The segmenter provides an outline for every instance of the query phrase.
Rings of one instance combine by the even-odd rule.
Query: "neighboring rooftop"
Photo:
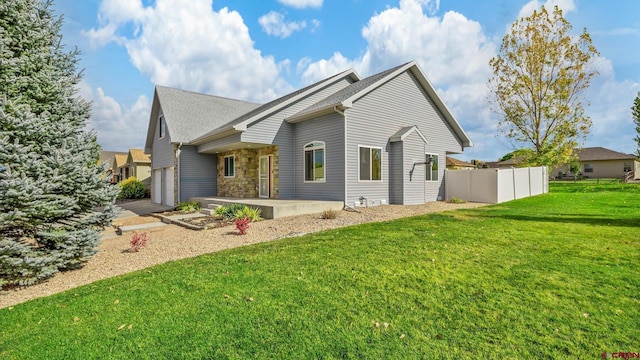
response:
[[[151,162],[150,155],[143,153],[145,152],[141,149],[131,149],[130,148],[129,153],[131,156],[133,162],[140,163],[149,163]]]
[[[124,156],[126,160],[127,153],[125,152],[109,151],[101,151],[99,156],[99,160],[101,164],[106,162],[110,168],[112,168],[111,167],[116,156],[117,155]]]
[[[577,154],[580,161],[591,161],[614,160],[627,160],[636,159],[636,155],[622,153],[605,148],[601,147],[589,147],[577,150]]]
[[[447,156],[446,159],[446,165],[447,167],[451,166],[458,167],[464,167],[475,168],[475,165],[471,163],[453,158],[454,157]]]

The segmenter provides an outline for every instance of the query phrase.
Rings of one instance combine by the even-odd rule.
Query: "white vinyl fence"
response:
[[[548,192],[548,171],[546,167],[531,167],[527,168],[491,169],[456,170],[445,170],[445,186],[446,200],[450,200],[454,197],[471,202],[491,203],[493,204],[541,194]]]

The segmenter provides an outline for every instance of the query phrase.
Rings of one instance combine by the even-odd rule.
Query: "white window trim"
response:
[[[223,157],[223,177],[226,178],[235,178],[235,155],[228,155]],[[229,158],[233,158],[233,166],[232,171],[233,169],[233,175],[224,175],[228,172],[226,170],[227,164],[226,159]]]
[[[160,115],[158,119],[159,135],[159,139],[164,139],[166,136],[166,119],[165,119],[163,114],[161,115]]]
[[[303,183],[325,183],[327,176],[326,147],[326,143],[323,141],[311,141],[303,146]],[[324,175],[323,180],[306,180],[306,151],[312,150],[321,149],[323,150]],[[323,144],[320,146],[314,146],[309,148],[305,148],[309,145],[313,144],[318,143]],[[314,154],[314,167],[315,165],[315,152]]]
[[[428,182],[438,182],[440,181],[440,177],[439,168],[438,171],[438,180],[426,179],[426,168],[425,170],[425,181]],[[440,157],[439,154],[435,153],[425,153],[425,162],[426,160],[426,156],[431,155],[435,156],[438,158],[438,162]],[[425,167],[427,166],[429,165],[425,165]],[[439,167],[439,164],[438,165]]]
[[[358,144],[358,151],[357,155],[358,161],[358,167],[357,178],[359,183],[382,183],[384,178],[383,157],[382,147],[373,146],[367,145],[362,145]],[[381,176],[380,180],[372,180],[372,164],[370,164],[369,175],[371,180],[364,180],[360,179],[360,166],[361,162],[360,155],[360,149],[364,147],[370,149],[370,160],[372,159],[371,152],[372,149],[379,149],[381,153],[380,164],[380,168]]]

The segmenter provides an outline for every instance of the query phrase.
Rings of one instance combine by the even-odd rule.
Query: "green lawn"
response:
[[[172,358],[378,358],[496,358],[600,358],[601,352],[640,352],[640,187],[634,184],[552,183],[550,194],[477,209],[443,213],[351,227],[169,263],[0,310],[0,359]]]

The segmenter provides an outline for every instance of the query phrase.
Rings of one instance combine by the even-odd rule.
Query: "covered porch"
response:
[[[189,201],[196,201],[200,203],[203,209],[214,209],[219,206],[223,205],[240,204],[255,208],[261,209],[263,219],[272,219],[290,216],[307,214],[320,213],[326,210],[342,210],[344,206],[344,202],[340,201],[306,200],[284,200],[278,199],[256,198],[215,197],[192,197]]]

